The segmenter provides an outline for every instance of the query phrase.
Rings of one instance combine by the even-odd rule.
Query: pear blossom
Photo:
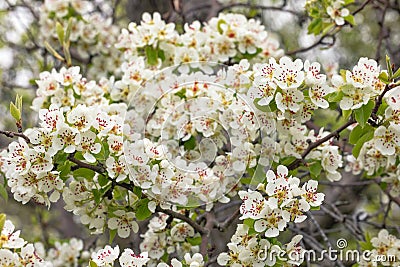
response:
[[[294,89],[289,89],[291,90],[284,90],[281,92],[277,93],[275,98],[277,106],[280,111],[285,112],[285,110],[289,110],[293,112],[297,112],[300,108],[300,104],[299,104],[304,98],[303,94],[299,91]]]
[[[282,210],[280,209],[276,209],[272,210],[270,208],[266,214],[265,214],[263,219],[259,220],[257,220],[254,224],[254,229],[258,232],[264,232],[265,230],[265,236],[268,237],[276,237],[278,236],[280,231],[283,231],[286,226],[287,226],[287,222],[283,217]]]
[[[319,206],[321,205],[324,199],[325,195],[322,193],[317,193],[318,182],[315,180],[310,180],[303,184],[302,188],[304,193],[302,194],[302,198],[306,200],[310,206],[314,207]]]
[[[92,253],[91,257],[92,259],[99,267],[104,266],[113,266],[114,261],[119,258],[118,257],[120,252],[119,247],[120,246],[117,246],[113,248],[111,246],[107,245],[104,248]]]
[[[344,25],[345,21],[344,18],[350,14],[349,10],[347,8],[343,8],[341,7],[341,3],[340,1],[336,1],[333,5],[329,6],[328,6],[326,10],[328,14],[335,22],[338,26]]]
[[[15,227],[13,224],[10,220],[6,220],[4,224],[4,226],[1,232],[0,239],[0,247],[5,248],[15,249],[22,248],[26,243],[20,236],[20,231],[15,231],[14,233]]]
[[[282,89],[297,88],[301,85],[304,80],[305,76],[304,72],[302,70],[303,66],[303,62],[299,59],[293,61],[288,57],[282,57],[279,61],[279,66],[278,64],[274,72],[275,80],[278,86]]]
[[[328,108],[329,107],[329,103],[328,102],[324,97],[329,94],[334,92],[335,90],[334,88],[330,87],[327,85],[326,84],[320,85],[317,84],[316,86],[310,87],[309,92],[310,99],[315,105],[324,109]]]
[[[135,216],[133,212],[126,212],[122,210],[118,210],[113,213],[117,217],[113,217],[108,220],[108,227],[113,230],[117,230],[118,235],[123,238],[127,238],[132,230],[134,233],[138,232],[139,227],[136,221],[134,221]]]
[[[392,155],[396,152],[396,148],[400,146],[400,126],[392,124],[387,127],[383,126],[380,126],[375,130],[374,135],[374,139],[376,147],[383,155]]]
[[[137,255],[130,249],[128,248],[126,248],[122,253],[119,259],[119,263],[120,263],[122,267],[140,267],[145,266],[150,259],[149,257],[148,259],[148,253],[146,252],[142,252],[141,254]]]
[[[398,86],[390,90],[384,96],[384,98],[389,106],[394,110],[400,110],[400,86]]]
[[[81,151],[84,158],[90,163],[94,163],[97,159],[92,155],[94,154],[98,154],[101,150],[101,144],[96,142],[96,134],[89,130],[88,131],[81,133],[81,141],[77,147],[76,149],[77,151]]]

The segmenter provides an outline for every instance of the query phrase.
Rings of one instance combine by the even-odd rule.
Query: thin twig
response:
[[[0,134],[4,135],[10,138],[20,137],[24,139],[27,143],[30,143],[30,140],[29,139],[25,134],[17,132],[7,131],[0,130]]]
[[[162,207],[157,206],[156,209],[157,212],[161,212],[171,216],[175,218],[179,219],[187,223],[192,226],[195,230],[201,234],[207,234],[209,233],[208,229],[207,229],[200,225],[190,218],[189,218],[182,214],[171,210],[160,208]]]
[[[74,157],[75,154],[73,153],[68,155],[68,160],[76,164],[78,167],[83,168],[89,169],[101,174],[102,174],[106,171],[105,170],[103,167],[95,165],[92,165],[79,160]]]
[[[302,153],[301,158],[302,159],[297,159],[290,164],[289,165],[287,169],[292,170],[298,167],[301,163],[311,151],[319,146],[332,138],[337,137],[338,137],[341,132],[346,129],[351,125],[355,123],[356,121],[352,118],[336,130],[332,132],[326,136],[310,144],[309,145],[306,150]]]

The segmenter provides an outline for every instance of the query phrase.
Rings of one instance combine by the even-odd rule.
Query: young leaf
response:
[[[145,51],[147,59],[148,64],[153,66],[158,64],[158,53],[157,49],[155,49],[151,46],[147,46],[145,49]]]
[[[1,185],[0,183],[0,195],[7,203],[8,199],[8,195],[7,191],[2,183]]]
[[[389,77],[387,73],[383,71],[379,74],[378,78],[384,83],[387,84],[389,84]]]
[[[6,215],[2,213],[1,215],[0,213],[0,234],[2,230],[3,230],[6,219]]]
[[[64,61],[64,59],[50,44],[46,41],[44,41],[45,48],[56,58],[61,61]]]
[[[349,15],[345,17],[344,16],[345,21],[346,21],[353,26],[355,25],[355,20],[353,15]]]
[[[20,110],[16,107],[14,103],[11,102],[10,105],[10,112],[12,116],[16,121],[20,121],[21,119],[21,114]]]
[[[310,173],[312,178],[318,178],[321,172],[322,168],[321,162],[318,161],[313,163],[309,166]]]
[[[117,233],[117,229],[112,229],[114,230],[109,230],[109,244],[113,244],[112,243]]]
[[[366,105],[364,105],[360,108],[354,111],[356,121],[360,124],[361,127],[364,127],[366,124],[372,113],[372,111],[374,107],[374,101],[370,100]]]
[[[390,58],[387,54],[386,56],[386,60],[388,75],[389,76],[389,80],[392,79],[393,75],[392,67],[391,63]]]
[[[152,215],[152,213],[149,209],[148,207],[149,199],[142,199],[140,200],[139,200],[137,205],[136,212],[136,217],[138,221],[144,220],[148,218]]]
[[[367,124],[365,127],[360,126],[362,125],[357,125],[351,132],[349,136],[349,140],[350,144],[356,144],[360,138],[362,136],[368,132],[374,129],[373,128],[373,127]]]
[[[192,245],[195,246],[200,245],[202,240],[201,236],[196,236],[198,237],[190,237],[186,238],[187,242],[188,242]]]
[[[358,158],[360,151],[363,145],[363,144],[372,139],[374,135],[374,131],[370,131],[365,134],[358,140],[356,144],[353,148],[352,153],[355,158]]]
[[[63,45],[64,39],[64,29],[62,25],[60,24],[62,23],[57,22],[56,25],[56,31],[60,44]]]
[[[400,77],[400,68],[398,68],[394,74],[393,73],[392,79],[396,79]]]

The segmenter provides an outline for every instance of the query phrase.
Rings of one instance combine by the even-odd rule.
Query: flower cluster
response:
[[[344,23],[354,24],[354,18],[347,7],[355,0],[307,0],[305,4],[305,8],[309,16],[313,18],[308,28],[309,32],[317,35],[330,29],[335,26],[342,26],[346,24]]]
[[[294,61],[287,57],[282,57],[278,63],[275,59],[270,59],[268,63],[259,64],[255,64],[253,68],[253,73],[254,79],[251,87],[247,92],[248,98],[255,103],[256,107],[264,111],[268,115],[265,117],[275,120],[276,128],[279,135],[279,142],[272,145],[274,142],[266,137],[264,141],[268,147],[275,147],[275,149],[265,149],[267,153],[274,152],[278,159],[280,155],[292,156],[296,158],[301,158],[311,142],[315,142],[329,134],[322,127],[319,132],[315,134],[314,130],[308,130],[304,123],[310,119],[314,111],[318,109],[325,109],[329,108],[328,97],[338,91],[329,85],[326,75],[321,73],[319,63],[306,61],[304,63],[299,59]],[[340,155],[338,147],[328,140],[311,153],[307,155],[307,159],[316,164],[320,164],[326,173],[326,177],[332,181],[340,180],[341,176],[337,169],[342,166],[342,156]]]
[[[317,192],[318,181],[313,180],[309,180],[300,187],[300,180],[296,177],[289,175],[288,170],[285,166],[279,164],[276,174],[270,169],[267,173],[267,182],[265,188],[262,184],[257,187],[260,189],[264,189],[266,196],[264,196],[258,191],[240,191],[239,195],[243,201],[239,211],[242,215],[240,219],[249,219],[254,220],[254,231],[261,233],[265,233],[265,237],[277,237],[280,232],[284,230],[289,222],[301,223],[308,217],[304,214],[312,207],[317,207],[321,205],[325,195]]]
[[[166,255],[175,253],[182,260],[186,254],[199,253],[199,246],[196,241],[200,238],[199,234],[196,234],[192,226],[186,223],[176,219],[174,219],[170,223],[169,216],[163,213],[159,213],[149,221],[148,230],[141,236],[143,240],[140,246],[141,251],[147,251],[150,259],[149,266],[154,266]]]
[[[50,262],[47,262],[41,258],[35,250],[34,245],[25,241],[25,240],[20,237],[20,231],[15,231],[15,227],[10,220],[4,220],[4,225],[0,233],[0,266],[15,266],[20,267],[24,266],[41,267],[52,266]],[[4,214],[0,214],[3,216],[2,219],[5,219]]]
[[[107,12],[101,12],[95,8],[106,10],[112,7],[106,7],[107,3],[103,3],[103,5],[97,5],[91,1],[83,0],[70,0],[66,1],[62,0],[47,0],[39,7],[39,40],[42,44],[45,40],[55,49],[61,49],[59,37],[56,26],[54,28],[54,22],[57,21],[65,29],[69,23],[71,27],[69,38],[70,45],[73,57],[83,63],[87,61],[89,57],[93,57],[91,66],[88,70],[89,77],[99,78],[111,75],[119,74],[121,59],[121,53],[114,46],[120,31],[119,27],[113,24],[112,17],[103,17]]]
[[[281,264],[286,264],[283,266],[298,266],[303,262],[302,255],[302,248],[299,244],[302,238],[301,234],[294,236],[290,242],[283,245],[275,240],[267,238],[259,238],[250,232],[250,227],[245,224],[239,224],[234,235],[232,236],[231,241],[228,245],[229,251],[228,253],[222,253],[219,255],[217,260],[219,265],[224,266],[234,266],[232,267],[241,266],[277,266]]]
[[[400,245],[400,240],[395,236],[389,233],[386,229],[381,229],[377,236],[372,238],[366,244],[365,249],[369,250],[368,255],[367,253],[369,259],[361,259],[359,266],[362,267],[373,266],[377,266],[376,263],[378,263],[383,266],[397,266],[400,262],[400,255],[399,251]]]
[[[198,72],[182,75],[178,75],[168,70],[166,74],[158,75],[154,81],[146,83],[139,94],[144,97],[134,98],[128,112],[132,111],[147,122],[142,138],[125,145],[125,156],[127,164],[140,187],[157,199],[180,205],[187,205],[189,200],[195,197],[206,203],[210,203],[219,199],[235,185],[248,168],[254,168],[257,163],[256,157],[262,151],[261,144],[257,144],[257,138],[261,135],[257,132],[261,127],[261,118],[268,123],[274,123],[266,118],[245,101],[245,95],[238,94],[250,81],[240,83],[236,75],[238,66],[233,66],[214,75],[209,75]],[[248,61],[242,61],[239,68],[243,65],[248,65]],[[230,147],[229,151],[223,151],[226,146]],[[236,88],[231,89],[234,83]]]
[[[340,107],[342,110],[357,109],[368,103],[372,97],[376,97],[382,93],[386,85],[378,78],[381,72],[380,68],[375,60],[366,58],[361,58],[358,63],[353,69],[352,71],[346,70],[343,76],[338,75],[332,76],[332,83],[343,95],[340,103]]]
[[[149,257],[147,251],[139,254],[135,254],[131,249],[127,248],[120,254],[120,250],[118,246],[113,248],[107,245],[104,248],[92,253],[91,267],[94,263],[96,266],[101,267],[114,266],[114,262],[118,259],[119,263],[121,267],[136,267],[149,266],[166,267],[170,266],[175,267],[203,267],[204,263],[203,256],[198,253],[191,255],[190,253],[186,253],[183,260],[179,261],[175,258],[172,259],[169,265],[161,261],[159,264],[152,264]]]

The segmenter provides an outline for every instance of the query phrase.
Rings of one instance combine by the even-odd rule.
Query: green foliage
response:
[[[311,163],[309,167],[311,177],[314,178],[319,178],[319,176],[322,170],[322,166],[320,161],[316,161],[316,162]]]
[[[195,246],[200,245],[202,240],[201,236],[198,236],[194,237],[190,237],[186,238],[186,241],[190,243],[191,245]]]
[[[373,131],[374,130],[373,127],[368,124],[364,126],[366,127],[362,127],[361,125],[357,125],[351,132],[349,136],[349,142],[352,144],[356,144],[362,136],[369,132]]]
[[[17,122],[21,121],[22,107],[22,96],[21,96],[17,94],[15,102],[10,102],[10,111],[11,115]]]
[[[357,158],[364,143],[372,139],[374,135],[374,131],[368,131],[360,137],[353,148],[352,152],[353,156]]]
[[[367,104],[356,110],[354,110],[354,113],[356,121],[363,127],[365,126],[372,113],[374,106],[375,105],[373,100],[370,100]]]
[[[144,220],[150,217],[152,214],[148,207],[148,203],[151,201],[149,199],[145,198],[146,199],[142,199],[137,202],[136,211],[135,213],[136,215],[137,220],[142,221],[140,220]]]
[[[145,54],[147,59],[147,63],[152,66],[154,66],[158,64],[159,51],[158,49],[151,46],[146,46],[145,49]]]
[[[2,230],[3,230],[6,219],[6,215],[2,213],[0,215],[0,234]]]

